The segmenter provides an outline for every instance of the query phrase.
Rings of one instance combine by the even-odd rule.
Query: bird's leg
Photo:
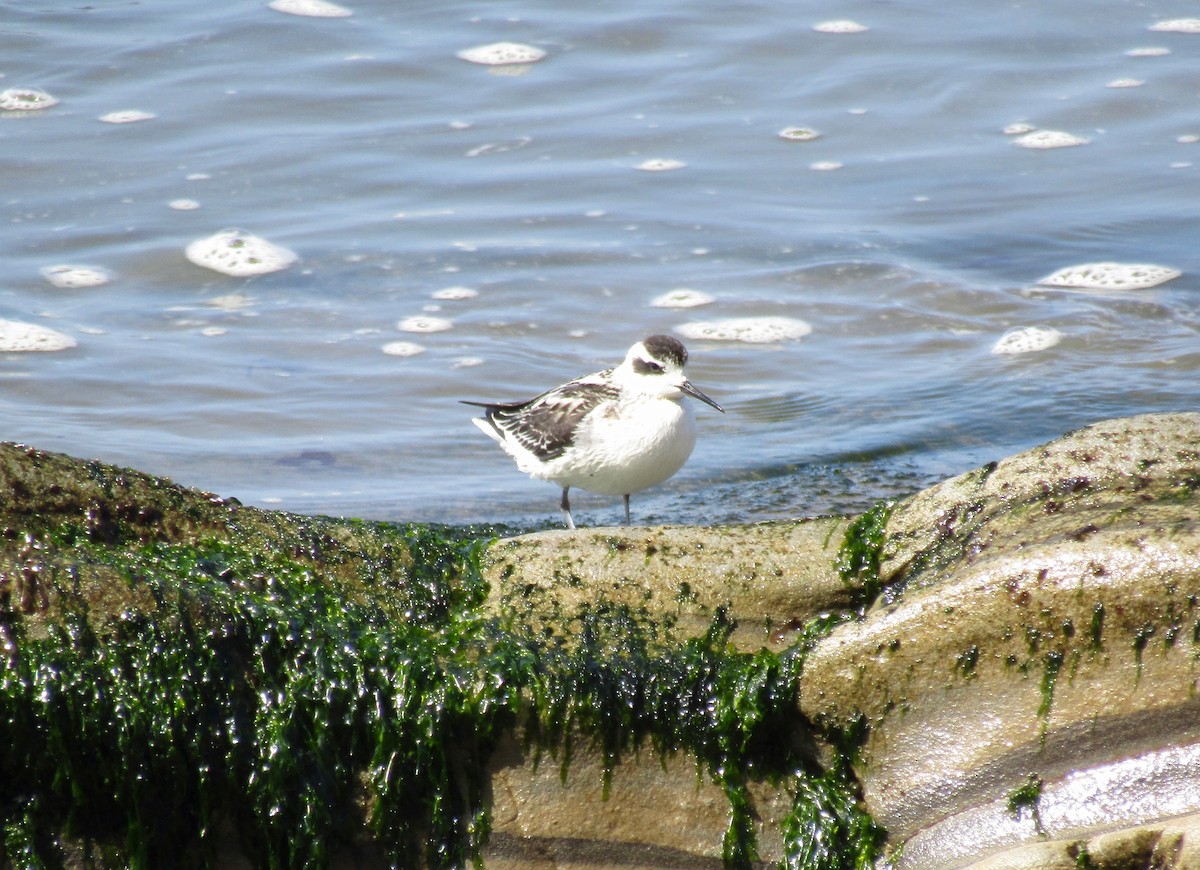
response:
[[[576,528],[572,518],[568,494],[569,487],[564,487],[560,506],[563,514],[566,525],[569,530],[573,530]]]
[[[626,521],[626,526],[631,526],[630,499],[630,494],[625,494],[623,498],[624,502]]]

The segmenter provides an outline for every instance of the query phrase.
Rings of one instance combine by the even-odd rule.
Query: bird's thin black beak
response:
[[[709,405],[724,414],[724,409],[715,401],[694,386],[689,381],[685,380],[679,386],[681,391]]]

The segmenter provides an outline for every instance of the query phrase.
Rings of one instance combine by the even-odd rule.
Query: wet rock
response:
[[[813,721],[839,723],[864,715],[871,728],[857,767],[868,808],[902,850],[899,867],[948,868],[1041,841],[1127,828],[1200,810],[1200,705],[1197,692],[1200,604],[1200,414],[1174,414],[1108,421],[938,485],[897,506],[888,524],[880,577],[886,592],[862,621],[840,626],[813,651],[801,681],[802,709]],[[1028,807],[1013,801],[1032,777],[1038,788]],[[1009,864],[995,866],[1041,867],[1043,858]]]
[[[791,798],[784,785],[804,740],[791,677],[775,656],[734,653],[731,623],[719,613],[739,593],[793,615],[792,605],[771,591],[800,541],[834,549],[839,519],[818,536],[812,523],[786,529],[773,552],[768,529],[731,532],[727,544],[670,530],[636,541],[637,559],[620,559],[625,532],[606,533],[601,558],[566,559],[575,573],[608,565],[626,573],[573,598],[536,579],[542,562],[503,562],[524,544],[498,544],[490,564],[504,575],[486,609],[476,555],[483,544],[453,530],[305,517],[249,508],[145,474],[15,445],[0,445],[0,715],[11,741],[0,752],[0,824],[8,857],[75,866],[123,866],[135,853],[146,866],[161,865],[178,851],[215,865],[462,866],[491,826],[489,864],[526,867],[538,855],[600,867],[629,854],[655,863],[720,863],[727,848],[778,859]],[[654,549],[697,560],[694,592],[677,579],[650,597],[642,593],[636,563],[652,564],[666,583],[670,558],[653,559]],[[673,727],[645,714],[651,698],[678,719]],[[768,622],[750,619],[759,648]],[[730,826],[733,799],[741,809],[737,829]]]
[[[536,765],[515,739],[503,744],[492,760],[493,833],[484,855],[488,870],[549,870],[566,866],[599,870],[613,866],[721,868],[722,864],[722,835],[729,822],[729,801],[721,789],[699,774],[695,759],[683,753],[660,761],[648,752],[617,767],[607,798],[602,787],[603,763],[598,754],[585,748],[571,763],[564,779],[559,761],[547,757]],[[763,862],[778,862],[783,858],[782,823],[792,809],[785,789],[759,782],[751,788],[759,853]]]
[[[847,606],[852,594],[833,564],[849,521],[841,517],[824,519],[713,529],[680,527],[618,528],[541,532],[495,542],[485,554],[483,571],[491,590],[484,610],[512,623],[517,632],[550,637],[568,647],[576,643],[575,613],[600,608],[636,613],[650,620],[662,637],[700,637],[710,630],[717,610],[726,610],[737,625],[729,640],[745,653],[766,647],[782,651],[793,643],[800,628],[818,611]],[[649,749],[625,758],[612,772],[611,789],[602,789],[607,764],[594,743],[581,734],[567,769],[555,758],[535,760],[512,739],[493,756],[491,772],[494,806],[493,837],[485,854],[489,868],[604,868],[633,861],[643,867],[721,867],[722,839],[730,817],[729,799],[704,771],[704,764],[686,751],[660,757]],[[792,809],[790,793],[778,783],[755,781],[749,784],[758,854],[763,861],[778,862],[784,858],[782,827]],[[787,731],[771,738],[792,745],[797,756],[815,761],[821,752],[797,715]]]
[[[1100,870],[1125,870],[1129,868],[1152,868],[1156,870],[1189,870],[1200,865],[1200,816],[1193,815],[1166,821],[1162,823],[1127,829],[1083,838],[1042,842],[1012,849],[970,864],[966,870],[1077,870],[1083,866]]]
[[[20,680],[42,679],[63,693],[80,687],[79,728],[55,737],[90,764],[60,767],[50,752],[36,758],[38,782],[63,783],[57,771],[72,770],[81,790],[96,769],[106,812],[83,839],[58,838],[71,791],[27,792],[0,775],[0,809],[8,850],[44,846],[55,861],[103,867],[88,854],[122,855],[128,842],[114,761],[124,751],[146,766],[136,789],[174,821],[160,842],[198,846],[196,826],[169,802],[199,789],[216,768],[159,761],[200,752],[238,761],[227,775],[242,789],[272,773],[272,759],[321,758],[308,769],[281,775],[280,801],[331,866],[387,866],[392,827],[444,800],[482,800],[492,812],[487,867],[720,866],[733,804],[740,801],[762,861],[797,860],[794,826],[802,781],[781,772],[855,769],[864,805],[884,828],[900,870],[1200,867],[1200,413],[1108,421],[955,478],[856,521],[840,518],[709,529],[627,528],[538,533],[481,546],[429,530],[261,511],[140,473],[11,445],[0,445],[0,679],[36,653],[85,675],[72,684],[43,669],[0,684],[8,722],[34,723],[49,695],[23,691]],[[683,671],[659,670],[666,655],[750,681],[725,696],[701,679],[696,689],[714,712],[710,735],[654,730],[646,719],[604,730]],[[230,866],[250,866],[296,846],[229,786],[206,792],[214,834],[202,845]],[[386,803],[380,795],[424,748],[435,749],[446,783],[424,803]],[[192,700],[140,710],[141,732],[104,707],[113,692],[135,705],[174,671],[128,683],[176,658],[192,676],[170,684]],[[296,783],[318,795],[331,788],[344,805],[318,825],[330,801],[321,796],[299,812]],[[230,705],[230,718],[197,716],[212,694]],[[723,786],[712,770],[724,758],[747,766]],[[197,743],[190,730],[235,722],[238,742],[219,726]],[[174,749],[138,755],[146,734]],[[729,755],[720,747],[740,733],[753,745]],[[625,655],[629,672],[599,673]],[[759,676],[777,695],[753,694]]]
[[[795,641],[796,632],[816,613],[850,606],[854,590],[841,579],[834,562],[850,522],[846,518],[832,517],[711,529],[690,527],[612,528],[541,532],[499,541],[488,550],[483,570],[492,590],[487,606],[494,612],[525,614],[536,623],[555,622],[585,603],[614,602],[668,617],[683,634],[693,636],[706,632],[718,607],[726,607],[739,625],[732,638],[740,650],[785,649]]]

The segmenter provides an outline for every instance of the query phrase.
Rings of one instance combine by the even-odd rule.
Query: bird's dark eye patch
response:
[[[664,366],[658,362],[636,358],[633,362],[633,368],[636,373],[641,374],[658,374],[664,372]]]

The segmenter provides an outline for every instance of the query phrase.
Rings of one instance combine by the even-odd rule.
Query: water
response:
[[[556,520],[556,488],[526,478],[471,425],[459,399],[523,399],[565,379],[617,363],[633,340],[695,320],[787,316],[812,324],[810,336],[776,345],[691,341],[690,378],[729,410],[724,416],[699,406],[700,441],[690,463],[669,483],[633,498],[637,521],[745,521],[861,509],[1108,416],[1196,408],[1200,367],[1199,131],[1196,72],[1200,35],[1149,31],[1153,22],[1182,14],[1174,3],[1033,4],[673,2],[347,2],[351,18],[320,19],[281,14],[257,2],[0,3],[4,87],[38,87],[61,101],[51,109],[0,117],[4,178],[0,317],[53,327],[77,340],[70,351],[0,354],[0,438],[146,469],[251,504],[379,519],[527,523]],[[237,279],[191,265],[182,254],[189,242],[235,226],[296,251],[299,263],[270,275]],[[1033,288],[1038,278],[1067,265],[1106,260],[1174,266],[1184,276],[1153,289],[1108,294]],[[516,75],[459,60],[456,51],[501,40],[533,44],[549,55]],[[1045,152],[1016,148],[1002,129],[1017,122],[1087,138],[1090,144]],[[1040,352],[996,356],[990,349],[1009,328],[1057,328],[1063,341]],[[105,286],[59,290],[39,270],[61,264],[101,267],[113,276]],[[617,522],[621,500],[578,493],[572,500],[581,523]],[[713,304],[681,311],[652,307],[651,299],[681,287],[711,294]],[[445,317],[453,328],[425,335],[396,329],[406,317]],[[846,17],[870,27],[863,34],[819,34],[814,24]],[[147,121],[114,125],[97,119],[123,109],[154,113]],[[814,142],[787,141],[776,134],[792,125],[820,131]],[[634,168],[649,159],[682,161],[682,168],[654,173]],[[468,286],[478,297],[437,301],[434,292]],[[383,353],[396,340],[424,347],[415,357]],[[1133,58],[1127,52],[1149,46],[1171,53]]]

